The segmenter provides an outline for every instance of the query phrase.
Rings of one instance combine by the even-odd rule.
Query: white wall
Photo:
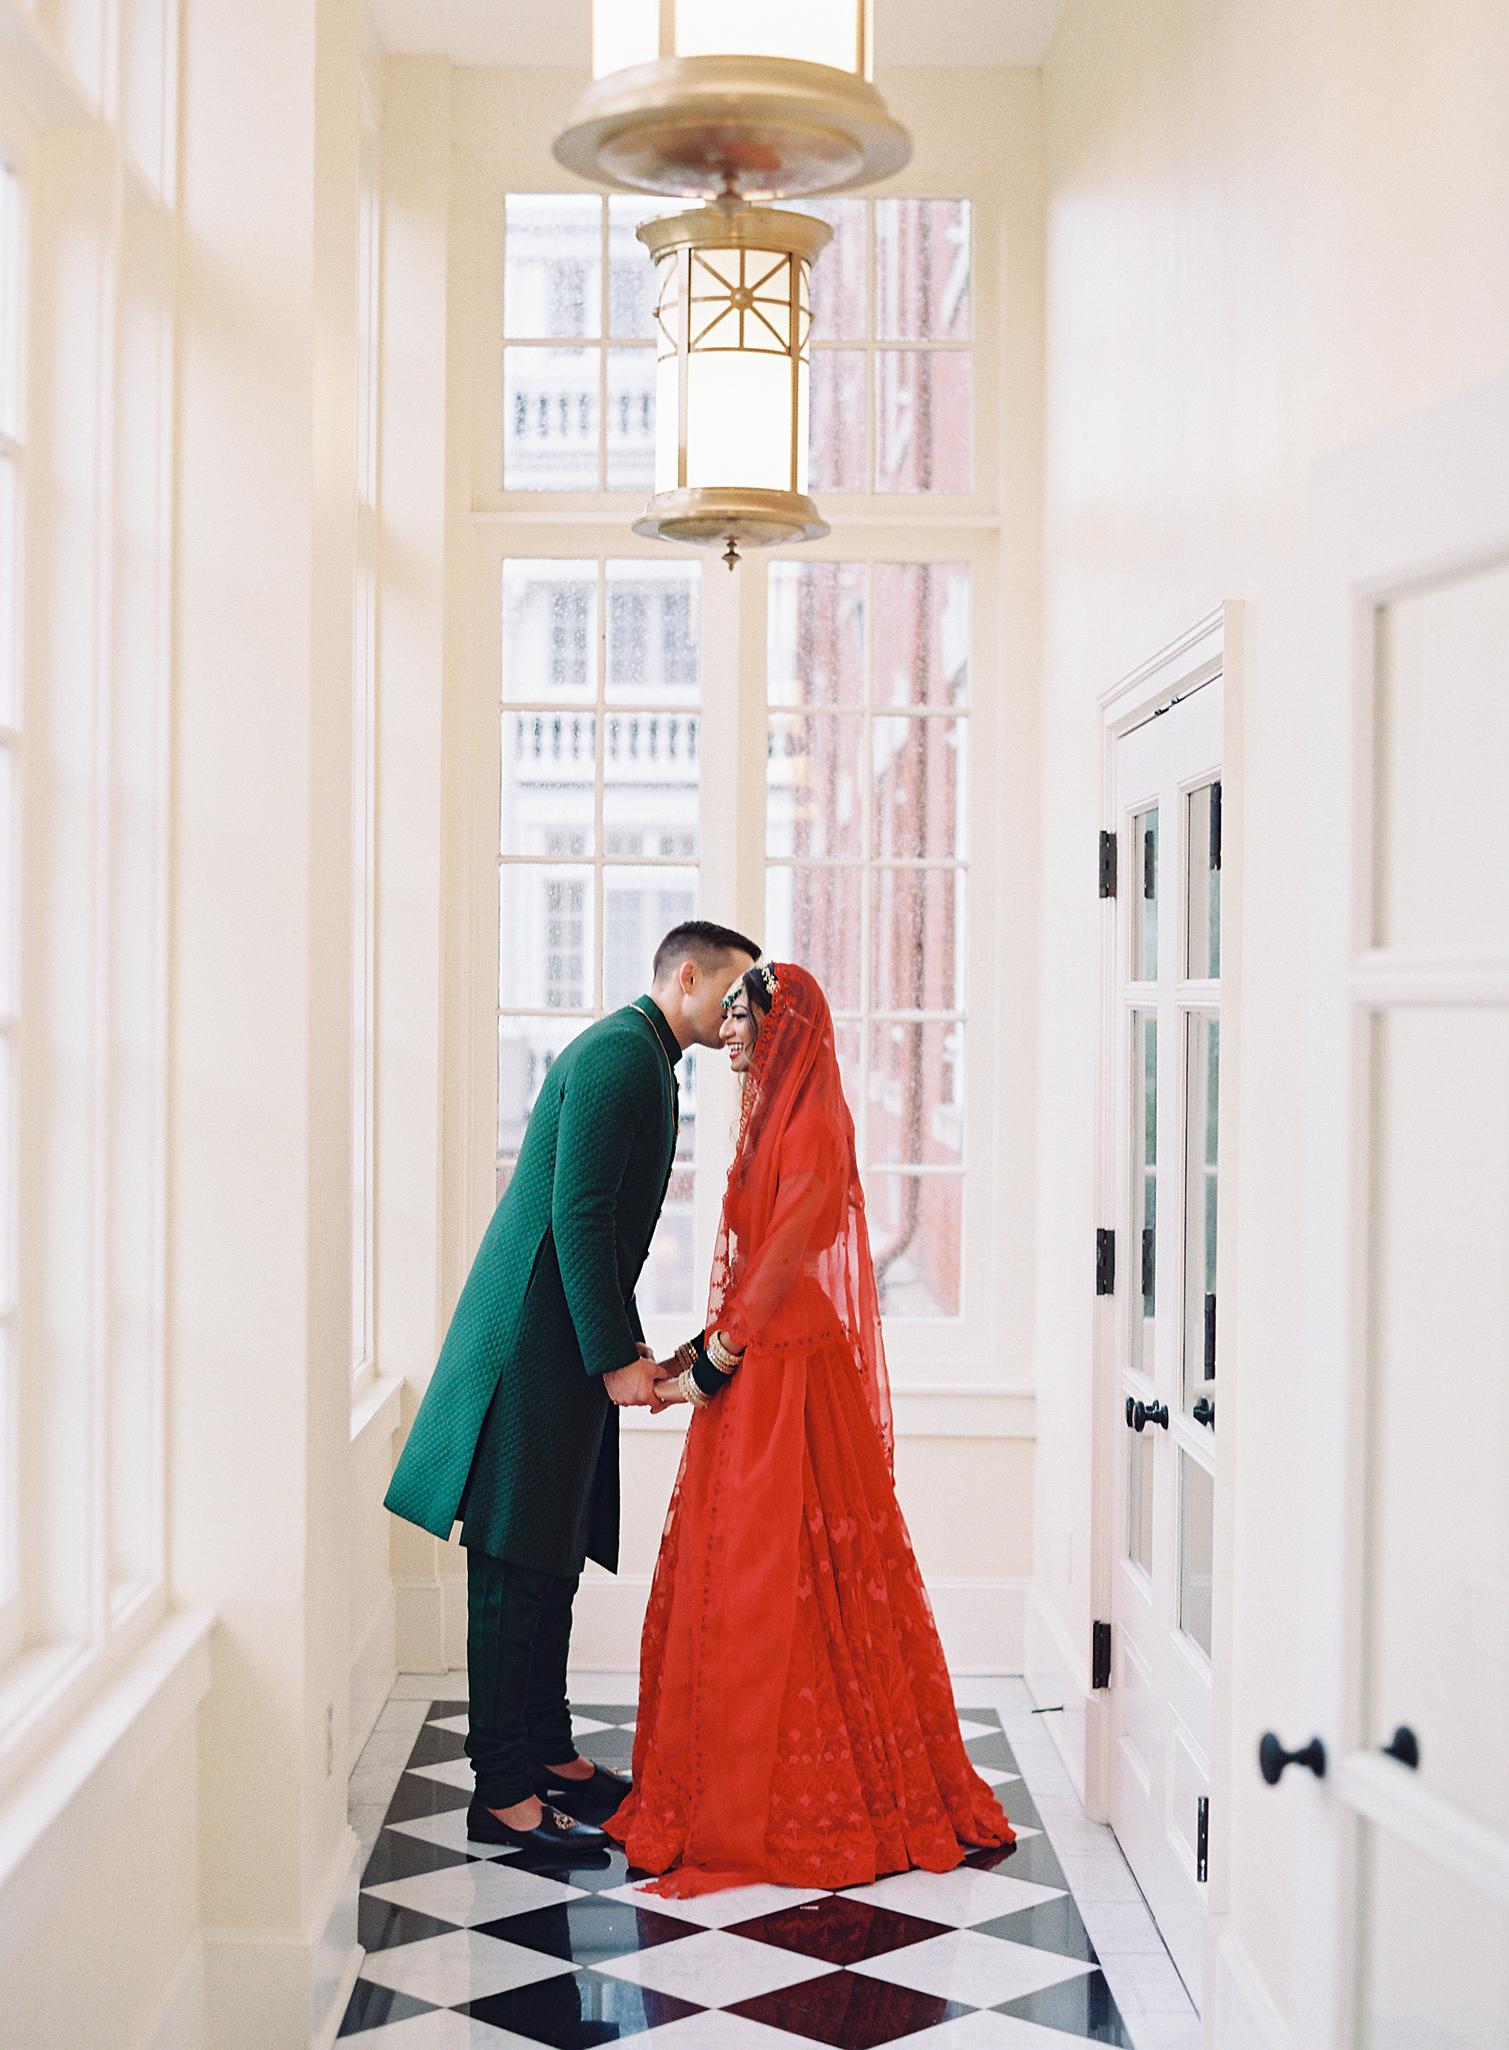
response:
[[[1259,1730],[1271,1726],[1298,1742],[1312,1730],[1299,1644],[1307,1560],[1286,1505],[1304,1363],[1297,1296],[1300,1242],[1303,893],[1327,887],[1306,851],[1310,819],[1326,800],[1305,760],[1307,479],[1318,456],[1504,371],[1509,359],[1509,124],[1509,16],[1496,0],[1463,0],[1428,11],[1383,0],[1319,9],[1304,1],[1071,0],[1044,69],[1047,203],[1045,602],[1041,788],[1040,1061],[1037,1271],[1038,1504],[1032,1678],[1044,1691],[1085,1686],[1091,1615],[1088,1471],[1098,918],[1092,857],[1098,819],[1095,695],[1224,599],[1246,600],[1241,699],[1225,789],[1241,833],[1239,944],[1226,995],[1240,985],[1240,1066],[1222,1151],[1240,1150],[1240,1188],[1223,1185],[1224,1220],[1236,1231],[1237,1302],[1223,1305],[1222,1438],[1237,1456],[1232,1677],[1235,1701],[1228,1813],[1212,1813],[1212,1859],[1230,1861],[1230,1935],[1214,1993],[1221,2050],[1281,2036],[1302,1942],[1281,1877],[1294,1858],[1292,1790],[1265,1791],[1251,1763]]]

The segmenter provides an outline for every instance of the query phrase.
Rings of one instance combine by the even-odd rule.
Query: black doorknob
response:
[[[1287,1766],[1293,1763],[1307,1768],[1319,1779],[1325,1777],[1326,1765],[1325,1749],[1319,1737],[1312,1738],[1307,1745],[1293,1751],[1285,1750],[1276,1735],[1270,1731],[1262,1736],[1259,1747],[1259,1766],[1264,1781],[1271,1786],[1277,1784]]]
[[[1170,1415],[1168,1407],[1166,1403],[1148,1406],[1146,1414],[1149,1422],[1156,1424],[1166,1431],[1170,1428]]]
[[[1383,1754],[1392,1757],[1410,1770],[1418,1769],[1420,1762],[1420,1748],[1414,1732],[1406,1726],[1399,1726],[1388,1744],[1381,1747]]]
[[[1125,1402],[1125,1419],[1128,1426],[1141,1433],[1150,1421],[1166,1430],[1169,1426],[1169,1412],[1166,1404],[1148,1405],[1128,1395]]]
[[[1213,1399],[1202,1396],[1194,1403],[1191,1414],[1195,1422],[1213,1429],[1215,1425],[1215,1403]]]

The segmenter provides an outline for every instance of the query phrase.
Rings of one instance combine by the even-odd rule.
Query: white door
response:
[[[1209,1780],[1218,1318],[1216,1260],[1220,1034],[1222,682],[1218,675],[1126,733],[1117,743],[1117,996],[1112,1069],[1118,1141],[1113,1350],[1119,1438],[1113,1528],[1117,1535],[1111,1604],[1112,1824],[1194,1999],[1200,1999]]]
[[[1320,2050],[1501,2050],[1509,2041],[1509,1217],[1509,386],[1435,414],[1334,463],[1323,478],[1317,519],[1321,653],[1312,743],[1333,782],[1331,886],[1309,910],[1318,1008],[1308,1100],[1310,1414],[1304,1432],[1319,1625],[1312,1720],[1265,1736],[1267,1776],[1283,1771],[1271,1798],[1303,1803],[1314,1839],[1297,1902],[1311,1932],[1302,2040]]]

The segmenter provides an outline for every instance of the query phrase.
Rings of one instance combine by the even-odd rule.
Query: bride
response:
[[[606,1826],[637,1867],[660,1876],[645,1890],[683,1896],[759,1881],[838,1890],[912,1867],[941,1871],[959,1864],[966,1848],[1014,1841],[1005,1813],[966,1757],[941,1644],[893,1487],[891,1419],[879,1311],[850,1114],[841,1088],[830,1009],[817,981],[799,966],[760,964],[728,991],[722,1035],[743,1090],[738,1143],[725,1194],[706,1329],[660,1370],[659,1400],[695,1405],[645,1616],[632,1790]]]

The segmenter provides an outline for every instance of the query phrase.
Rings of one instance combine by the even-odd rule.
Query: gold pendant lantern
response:
[[[892,175],[911,157],[910,138],[871,83],[872,0],[750,0],[736,8],[726,0],[593,0],[593,80],[555,146],[557,160],[581,176],[630,189],[689,196],[785,197],[841,189]]]
[[[642,535],[703,544],[724,543],[727,566],[734,568],[741,546],[765,546],[821,537],[830,531],[806,491],[811,263],[830,236],[827,224],[801,214],[723,203],[645,222],[637,231],[658,271],[655,493],[634,530]]]

